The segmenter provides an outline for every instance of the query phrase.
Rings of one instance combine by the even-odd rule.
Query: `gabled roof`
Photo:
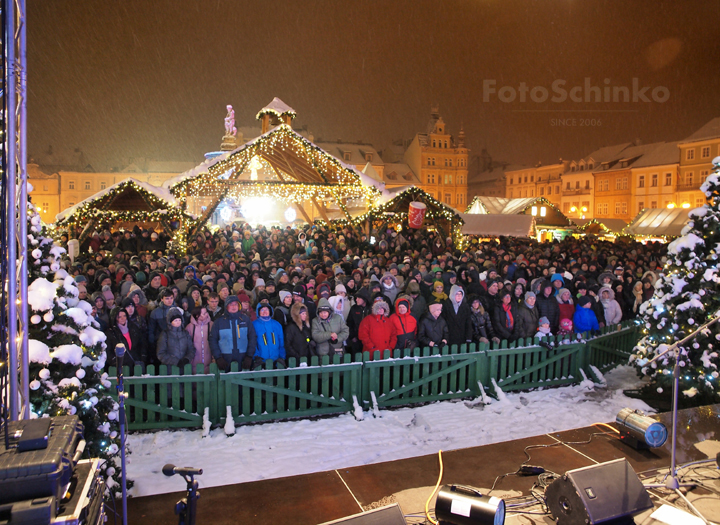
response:
[[[690,209],[677,208],[671,209],[664,208],[660,209],[652,208],[654,209],[645,209],[640,212],[622,232],[630,235],[653,236],[679,236],[684,226],[689,220],[688,214]]]
[[[675,164],[680,162],[680,151],[678,147],[678,141],[673,142],[666,142],[658,143],[656,148],[645,154],[632,165],[633,168],[637,168]]]
[[[586,230],[591,224],[598,224],[605,228],[606,230],[616,234],[621,232],[627,226],[626,222],[620,219],[605,219],[596,218],[592,219],[571,219],[578,226],[580,230]]]
[[[57,214],[56,219],[59,223],[66,219],[82,208],[91,205],[99,209],[105,209],[112,205],[113,209],[131,211],[153,211],[164,209],[178,208],[179,204],[173,195],[166,189],[132,178],[128,178],[109,187],[93,195]]]
[[[296,114],[295,110],[289,106],[280,99],[278,97],[274,97],[272,101],[267,105],[263,108],[260,111],[256,116],[257,119],[259,119],[265,114],[272,114],[280,117],[287,114],[291,116],[291,118],[295,118]]]
[[[603,171],[608,171],[623,170],[635,167],[635,163],[639,161],[644,155],[648,154],[664,143],[660,142],[644,145],[630,146],[620,151],[614,158],[610,159],[610,168]]]
[[[393,183],[402,182],[406,184],[420,184],[420,180],[414,173],[406,163],[385,163],[384,175],[385,181],[389,183]],[[392,177],[393,174],[397,176],[394,180]]]
[[[584,158],[586,164],[585,169],[577,170],[575,173],[586,171],[597,171],[598,166],[605,162],[608,162],[616,158],[625,149],[632,146],[632,143],[623,143],[621,144],[607,146],[597,149]],[[589,162],[593,162],[593,168],[589,167]]]
[[[534,216],[523,214],[519,215],[475,214],[467,213],[465,214],[460,214],[464,221],[461,232],[465,235],[476,235],[486,237],[497,237],[501,236],[520,237],[528,237],[532,234],[534,227]]]
[[[720,116],[711,120],[697,131],[678,143],[683,144],[717,138],[720,138]]]
[[[547,202],[544,198],[540,197],[530,198],[520,198],[514,199],[497,197],[481,196],[476,196],[468,208],[467,213],[494,214],[517,214],[521,213],[529,206],[540,200]]]
[[[343,142],[326,142],[317,142],[316,145],[337,158],[348,164],[359,165],[363,165],[367,162],[370,162],[376,165],[383,165],[381,157],[372,145],[366,144],[349,143]],[[371,161],[367,160],[366,155],[371,154]],[[349,158],[345,160],[345,153],[349,154]]]

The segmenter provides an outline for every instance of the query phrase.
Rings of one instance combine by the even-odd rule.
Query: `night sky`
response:
[[[450,132],[456,135],[462,122],[473,155],[487,148],[494,159],[517,163],[555,162],[559,158],[581,158],[600,146],[639,139],[647,142],[683,139],[720,113],[720,1],[689,2],[560,0],[526,1],[489,0],[379,1],[299,1],[123,0],[118,2],[65,0],[27,0],[29,155],[42,160],[49,147],[59,156],[79,148],[97,170],[121,167],[131,157],[200,162],[203,153],[220,148],[226,104],[234,105],[237,127],[254,126],[257,111],[277,96],[298,111],[295,126],[307,126],[317,140],[367,141],[380,150],[396,139],[408,139],[425,130],[431,106],[437,104]],[[565,81],[564,90],[583,85],[587,76],[592,86],[627,86],[632,94],[633,77],[646,89],[636,102],[551,102],[519,101],[519,83],[553,96],[552,83]],[[495,88],[515,88],[517,100],[503,103],[494,92],[485,103],[483,85],[495,81]],[[662,103],[651,98],[654,88],[670,99]],[[557,119],[571,119],[567,126],[559,126]]]

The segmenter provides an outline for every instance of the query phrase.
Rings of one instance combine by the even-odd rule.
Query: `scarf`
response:
[[[502,307],[506,314],[506,328],[511,329],[512,329],[514,325],[514,321],[513,316],[511,310],[511,305],[509,304],[504,304],[503,302]]]

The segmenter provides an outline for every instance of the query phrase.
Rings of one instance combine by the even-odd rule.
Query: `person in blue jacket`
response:
[[[577,302],[578,308],[576,308],[573,318],[574,329],[576,333],[580,333],[593,330],[599,330],[599,326],[597,318],[592,308],[593,299],[588,296],[581,296]]]
[[[277,365],[284,366],[286,354],[285,350],[283,330],[282,325],[273,318],[273,307],[268,303],[261,302],[257,305],[256,310],[257,318],[253,323],[256,335],[257,345],[256,357],[260,358],[264,361],[270,359],[276,362]]]
[[[242,365],[242,368],[250,368],[257,347],[255,330],[250,318],[240,312],[238,296],[228,296],[225,302],[225,312],[214,321],[209,337],[209,345],[214,359],[221,370],[229,371],[231,363],[235,361]]]

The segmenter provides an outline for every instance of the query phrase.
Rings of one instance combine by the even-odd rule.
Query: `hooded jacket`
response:
[[[556,296],[557,301],[559,306],[560,314],[559,319],[573,319],[575,307],[571,292],[568,288],[561,288]],[[567,292],[570,296],[569,301],[564,303],[562,300],[562,296]]]
[[[387,303],[381,299],[373,303],[371,310],[371,314],[364,318],[359,327],[359,338],[363,344],[363,351],[370,352],[372,358],[372,352],[376,351],[391,350],[395,348],[397,339],[393,324],[389,319],[389,307]],[[380,314],[380,308],[384,308],[384,312]]]
[[[325,308],[330,308],[330,315],[326,320],[322,320],[319,315],[312,320],[311,326],[312,338],[317,344],[316,351],[319,356],[328,355],[334,353],[343,351],[344,344],[349,336],[349,329],[342,316],[333,312],[332,307],[327,299],[321,298],[318,304],[318,310]],[[331,338],[332,332],[338,336],[334,343]]]
[[[221,357],[229,363],[232,361],[241,362],[246,355],[254,356],[256,348],[256,336],[253,324],[247,316],[239,311],[234,313],[226,311],[215,320],[211,329],[209,342],[212,354],[216,360]]]
[[[429,346],[430,342],[434,343],[434,348],[439,348],[444,346],[443,340],[448,341],[449,339],[448,325],[443,316],[439,315],[437,319],[429,312],[420,320],[418,331],[418,336],[419,344],[423,347]]]
[[[537,304],[535,304],[532,308],[523,300],[522,302],[517,308],[515,315],[515,326],[514,333],[517,338],[532,338],[538,330],[538,324],[539,318]],[[517,304],[513,300],[511,303]]]
[[[398,281],[392,273],[388,272],[382,275],[381,281],[382,293],[390,300],[390,304],[394,303],[395,299],[400,292]],[[388,288],[385,283],[385,279],[391,279],[393,284]]]
[[[255,355],[265,360],[270,359],[275,360],[279,358],[285,358],[286,354],[285,347],[283,330],[281,324],[277,321],[273,319],[273,308],[269,304],[263,303],[259,303],[256,308],[257,319],[252,323],[255,330],[257,345],[257,350]],[[259,315],[262,308],[269,308],[269,315],[265,320]]]
[[[303,310],[307,313],[307,307],[302,303],[296,303],[291,307],[290,314],[292,319],[288,324],[285,334],[285,348],[287,358],[294,358],[299,361],[303,357],[309,359],[314,353],[312,348],[313,346],[312,334],[308,315],[304,324],[300,318],[300,314]]]
[[[182,319],[183,313],[181,309],[176,307],[170,307],[166,315],[166,328],[161,333],[157,343],[157,357],[161,364],[172,366],[191,362],[194,358],[196,352],[192,338],[188,332],[184,330],[182,326],[178,327],[172,326],[172,321],[177,318]]]
[[[399,295],[395,302],[395,313],[390,316],[390,320],[393,324],[393,326],[396,336],[396,348],[402,349],[407,348],[413,348],[417,347],[417,322],[411,313],[411,308],[413,304],[413,298],[407,295]],[[403,300],[408,301],[408,311],[404,314],[398,313],[398,304]]]
[[[442,316],[445,318],[448,326],[449,334],[448,344],[451,345],[455,344],[459,345],[464,343],[471,342],[473,334],[470,308],[465,299],[465,292],[459,285],[453,285],[450,290],[450,297],[443,302]],[[457,302],[455,296],[459,291],[463,296],[460,302]]]
[[[213,324],[209,317],[206,322],[201,322],[191,316],[188,324],[185,330],[191,335],[196,352],[192,363],[194,372],[197,364],[203,364],[205,374],[209,374],[209,366],[212,361],[212,355],[209,344],[209,334]]]
[[[598,295],[603,306],[606,324],[608,326],[620,323],[622,319],[622,309],[619,304],[615,299],[615,293],[610,286],[604,286],[599,289]],[[603,299],[604,292],[608,292],[610,298],[606,299]]]
[[[549,281],[543,281],[539,289],[536,299],[536,307],[538,311],[539,317],[547,317],[550,322],[551,332],[555,333],[559,330],[560,312],[559,305],[553,291],[549,296],[545,296],[544,291],[549,285]]]

